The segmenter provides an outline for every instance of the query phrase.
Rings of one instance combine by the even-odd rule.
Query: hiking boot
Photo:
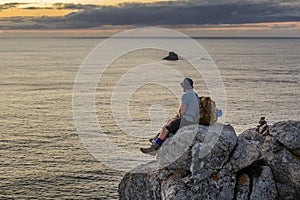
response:
[[[158,148],[157,149],[154,145],[150,145],[152,146],[148,148],[140,148],[141,152],[149,155],[155,156],[156,152]]]

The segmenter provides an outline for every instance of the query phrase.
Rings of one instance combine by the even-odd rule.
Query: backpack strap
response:
[[[194,119],[194,121],[197,125],[199,123],[200,117],[200,108],[201,102],[199,97],[197,93],[193,91],[195,95],[193,96],[195,97],[197,102],[198,102],[199,107],[199,111],[197,115]]]

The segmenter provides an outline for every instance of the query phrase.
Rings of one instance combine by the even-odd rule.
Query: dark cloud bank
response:
[[[300,21],[300,4],[295,1],[284,2],[283,1],[215,1],[216,3],[209,1],[205,3],[201,2],[169,2],[147,3],[128,3],[115,6],[103,6],[72,4],[55,4],[53,8],[60,9],[75,9],[79,10],[62,17],[41,17],[5,18],[0,20],[0,29],[64,29],[93,28],[108,25],[124,25],[147,26],[172,25],[178,26],[187,24],[194,25],[198,25],[211,24],[215,25],[222,24],[238,24],[264,22],[275,22]],[[37,8],[31,7],[27,9],[35,9]]]

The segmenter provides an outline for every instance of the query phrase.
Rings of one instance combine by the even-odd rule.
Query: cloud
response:
[[[270,27],[273,29],[292,29],[297,28],[297,24],[275,24]]]
[[[47,9],[51,9],[51,10],[55,8],[51,7],[42,7],[28,6],[30,7],[25,7],[21,9],[28,10],[40,10]]]
[[[177,26],[189,24],[190,25],[206,25],[235,24],[273,22],[300,21],[300,4],[296,1],[264,1],[260,0],[250,1],[241,1],[233,0],[227,1],[223,0],[217,1],[205,1],[190,1],[146,3],[126,3],[115,6],[108,6],[73,4],[54,4],[52,8],[59,9],[68,9],[76,11],[61,17],[36,17],[26,18],[22,24],[13,22],[11,18],[3,19],[0,20],[0,28],[10,29],[18,27],[25,29],[39,28],[54,29],[65,29],[92,28],[101,27],[107,25],[116,25],[121,26],[125,25],[144,26],[159,26],[166,25]],[[12,24],[8,23],[9,20]]]
[[[0,4],[0,13],[2,9],[3,10],[10,9],[12,8],[15,8],[21,5],[25,5],[27,3],[6,3],[4,4]]]
[[[57,10],[76,10],[93,9],[102,7],[98,5],[86,4],[82,4],[64,3],[55,3],[50,6],[47,7],[33,6],[24,7],[23,9],[30,10],[46,9]]]
[[[90,4],[82,4],[66,3],[57,3],[53,4],[53,6],[55,9],[64,9],[77,10],[90,9],[101,8],[102,6]]]

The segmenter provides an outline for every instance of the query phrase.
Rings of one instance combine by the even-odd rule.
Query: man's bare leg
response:
[[[169,131],[164,127],[163,127],[161,132],[158,137],[159,138],[162,140],[165,140],[167,137],[169,133]]]

